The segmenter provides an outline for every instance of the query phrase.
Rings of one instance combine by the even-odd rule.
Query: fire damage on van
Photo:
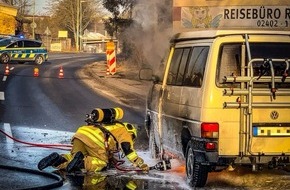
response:
[[[149,145],[152,156],[165,159],[174,158],[185,158],[187,181],[192,187],[200,187],[205,186],[207,180],[208,172],[219,171],[237,165],[251,165],[253,171],[261,170],[264,166],[270,168],[285,167],[289,166],[290,150],[290,80],[289,76],[290,40],[290,32],[282,31],[278,32],[268,31],[219,30],[214,31],[204,31],[180,33],[172,38],[171,49],[164,70],[164,79],[155,78],[154,84],[148,96],[146,118],[146,125],[149,135]]]

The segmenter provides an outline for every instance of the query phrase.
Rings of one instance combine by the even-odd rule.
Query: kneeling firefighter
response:
[[[143,159],[138,155],[134,149],[133,145],[137,135],[137,131],[133,124],[120,122],[119,120],[122,119],[124,114],[122,108],[114,108],[104,109],[96,108],[91,113],[86,116],[86,120],[87,125],[80,127],[76,132],[72,139],[73,146],[70,153],[61,155],[55,152],[44,158],[38,163],[38,169],[42,170],[47,167],[51,166],[57,169],[65,169],[69,172],[79,171],[83,169],[90,172],[97,172],[105,169],[113,163],[115,165],[114,153],[121,151],[134,166],[138,167],[146,173],[149,169],[148,165],[144,163]]]

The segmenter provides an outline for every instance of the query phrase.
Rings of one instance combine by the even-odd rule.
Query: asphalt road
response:
[[[10,64],[10,67],[15,67],[10,73],[7,81],[2,83],[0,91],[5,92],[5,100],[2,104],[2,108],[6,111],[1,116],[1,120],[13,126],[23,126],[36,127],[74,132],[80,125],[84,124],[85,114],[91,112],[94,108],[99,107],[103,108],[120,106],[119,104],[95,93],[82,84],[83,79],[76,75],[76,71],[86,64],[103,59],[105,55],[87,54],[66,54],[62,55],[54,54],[50,56],[50,61],[38,66],[39,72],[39,77],[33,77],[33,69],[37,66],[27,63],[22,65],[16,64]],[[124,119],[140,123],[144,122],[142,116],[138,115],[131,110],[127,109]],[[64,72],[64,79],[58,79],[60,67],[62,67]]]

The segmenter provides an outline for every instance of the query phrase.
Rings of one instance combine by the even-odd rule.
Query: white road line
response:
[[[4,92],[0,92],[0,100],[5,100],[5,96]]]
[[[11,136],[12,137],[12,133],[10,124],[8,123],[4,123],[4,132]],[[13,139],[10,139],[10,138],[6,136],[6,139],[7,143],[13,143],[14,142]]]
[[[5,82],[7,80],[7,76],[3,76],[2,82],[3,80]]]

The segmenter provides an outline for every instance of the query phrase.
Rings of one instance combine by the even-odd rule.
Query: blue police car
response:
[[[39,65],[48,60],[48,56],[46,48],[42,46],[42,42],[41,41],[25,39],[10,37],[8,37],[0,40],[0,62],[4,64],[6,64],[10,62],[11,61],[15,61],[19,63],[32,62]]]

